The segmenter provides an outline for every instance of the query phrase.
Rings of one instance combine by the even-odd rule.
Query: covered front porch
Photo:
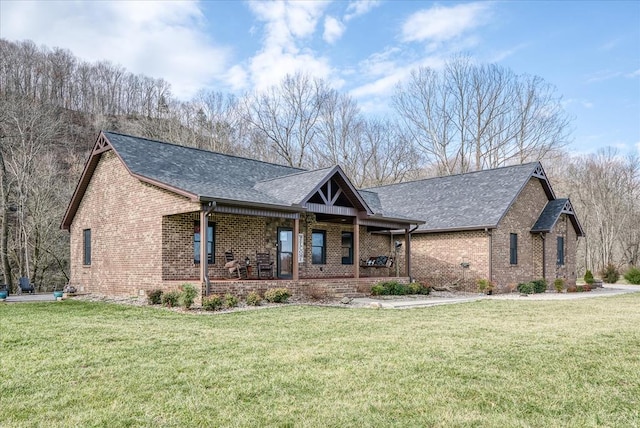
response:
[[[359,192],[352,187],[338,167],[324,172],[311,188],[304,190],[302,199],[290,206],[271,206],[224,201],[201,201],[201,211],[163,216],[163,281],[198,280],[202,285],[203,295],[225,291],[243,295],[245,290],[264,290],[275,287],[287,287],[294,293],[303,294],[320,287],[333,296],[352,294],[390,277],[395,277],[407,282],[411,275],[410,255],[411,249],[410,231],[415,220],[374,214]],[[265,276],[257,268],[258,254],[266,255],[273,267]],[[242,272],[231,271],[228,265],[230,252],[237,263],[242,265]],[[400,249],[394,241],[402,235],[404,244]],[[270,188],[280,184],[270,182]],[[394,231],[395,235],[385,232]]]

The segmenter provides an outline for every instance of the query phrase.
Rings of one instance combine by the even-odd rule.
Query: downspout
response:
[[[413,280],[414,280],[412,276],[411,269],[412,264],[411,263],[411,235],[414,231],[418,229],[419,225],[416,225],[415,227],[407,231],[406,236],[406,245],[407,245],[406,249],[407,253],[406,252],[407,266],[407,275],[409,278],[409,282],[413,282]]]
[[[205,284],[205,294],[207,297],[210,293],[210,283],[208,271],[208,253],[207,249],[208,237],[208,219],[210,214],[216,207],[216,201],[210,201],[212,202],[203,203],[202,208],[200,226],[200,250],[201,274],[203,281]]]
[[[545,232],[540,232],[540,236],[542,240],[542,276],[546,281],[546,237],[544,233]]]
[[[490,228],[485,228],[485,233],[487,234],[488,238],[488,243],[489,255],[488,259],[489,269],[488,274],[489,278],[489,282],[493,282],[493,267],[492,258],[493,260],[492,254],[493,250],[492,239],[492,235],[491,230],[488,229]]]

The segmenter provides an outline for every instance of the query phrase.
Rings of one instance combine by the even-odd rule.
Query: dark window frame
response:
[[[91,229],[83,229],[83,266],[90,266],[91,264],[92,253],[91,248]]]
[[[342,265],[353,265],[354,261],[353,259],[354,253],[354,233],[349,231],[342,231],[341,234],[341,248],[342,252],[341,255]],[[347,235],[350,240],[350,244],[345,246],[344,239]],[[344,250],[348,248],[348,255],[346,258],[344,255]]]
[[[326,230],[319,230],[313,229],[312,232],[311,246],[312,260],[312,264],[317,265],[322,265],[326,264],[326,250],[327,246],[326,235]],[[314,235],[322,235],[322,245],[315,245],[314,239]],[[317,260],[314,255],[314,248],[320,248],[321,254],[321,260]]]
[[[509,247],[510,251],[510,264],[513,265],[517,265],[518,263],[518,235],[515,233],[510,233]]]
[[[193,238],[193,246],[194,256],[193,258],[194,264],[200,264],[200,252],[201,234],[199,231],[200,225],[200,221],[194,221]],[[211,234],[207,236],[207,248],[211,243],[211,251],[208,247],[208,264],[214,264],[215,244],[215,230],[216,232],[215,222],[208,222],[208,228],[211,232]]]
[[[565,262],[565,247],[564,236],[558,236],[557,239],[557,265],[560,266],[564,266]]]

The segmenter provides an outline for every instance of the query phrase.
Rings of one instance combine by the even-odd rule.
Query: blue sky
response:
[[[520,73],[536,74],[555,86],[564,99],[566,110],[575,117],[573,153],[589,153],[606,146],[615,146],[625,153],[640,149],[640,1],[518,1],[502,2],[351,1],[257,2],[223,1],[141,2],[24,1],[2,0],[0,4],[0,37],[10,40],[32,39],[36,44],[69,49],[78,57],[89,61],[108,60],[133,72],[163,78],[171,83],[174,96],[187,100],[200,89],[211,89],[238,94],[275,85],[285,74],[301,70],[325,79],[336,88],[352,95],[366,114],[382,116],[389,113],[389,101],[396,83],[407,76],[412,68],[420,66],[440,67],[451,55],[463,52],[479,62],[494,62]]]

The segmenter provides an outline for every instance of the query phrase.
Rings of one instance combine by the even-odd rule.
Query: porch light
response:
[[[398,249],[402,246],[402,242],[398,241],[395,241],[394,244],[396,249]]]
[[[245,258],[245,262],[246,266],[249,266],[250,264],[250,259],[248,256]]]

